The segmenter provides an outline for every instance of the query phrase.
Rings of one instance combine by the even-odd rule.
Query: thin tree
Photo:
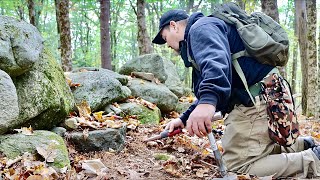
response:
[[[261,4],[262,12],[269,16],[277,22],[279,23],[279,13],[277,4],[277,0],[261,0]]]
[[[72,69],[72,57],[71,38],[70,28],[69,11],[69,0],[59,0],[58,6],[59,12],[57,20],[59,23],[60,29],[61,57],[62,67],[64,71],[71,71]]]
[[[60,26],[59,13],[60,13],[59,6],[60,0],[55,0],[55,9],[56,15],[57,33],[59,37],[60,37],[61,30]],[[58,48],[59,50],[61,45],[60,41],[60,38],[58,40]]]
[[[301,66],[302,78],[302,83],[301,87],[302,91],[302,114],[306,115],[307,109],[307,105],[308,89],[307,84],[308,86],[308,71],[307,50],[307,35],[306,37],[307,31],[306,10],[306,1],[304,0],[295,0],[295,6],[296,14],[295,12],[296,18],[296,25],[298,25],[298,38],[300,53]]]
[[[236,0],[237,4],[239,5],[241,9],[245,10],[245,2],[242,0]]]
[[[279,23],[279,13],[277,4],[277,0],[261,0],[261,4],[262,12],[269,16],[278,23]],[[279,67],[280,73],[283,77],[286,77],[286,74],[285,69],[286,68],[282,67],[280,69]]]
[[[152,53],[153,51],[151,44],[151,41],[147,31],[145,16],[145,0],[137,0],[137,11],[136,11],[138,27],[138,38],[137,36],[138,41],[139,53],[140,55],[145,54]]]
[[[110,32],[110,24],[109,26],[110,18],[110,0],[100,0],[100,34],[101,54],[101,67],[107,69],[112,70],[111,59]]]
[[[42,9],[43,0],[38,1],[37,4],[36,4],[34,0],[28,0],[27,3],[29,15],[30,23],[39,29],[39,20]]]
[[[308,0],[307,2],[306,0],[307,16],[307,41],[308,39],[307,46],[307,50],[308,72],[308,88],[307,109],[307,115],[310,116],[314,116],[316,111],[316,108],[320,108],[319,107],[317,100],[318,95],[319,96],[318,92],[317,77],[317,56],[316,35],[317,14],[316,9],[316,0]]]

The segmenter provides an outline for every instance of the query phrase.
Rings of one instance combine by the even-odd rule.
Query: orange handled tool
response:
[[[144,142],[151,141],[164,138],[171,137],[177,134],[180,134],[182,131],[182,129],[178,128],[176,130],[175,128],[172,132],[168,133],[170,132],[167,130],[164,131],[157,135],[150,138],[144,140]]]

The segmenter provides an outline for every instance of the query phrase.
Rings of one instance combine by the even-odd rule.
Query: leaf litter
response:
[[[87,136],[89,131],[108,127],[111,128],[118,128],[124,123],[132,127],[127,130],[125,147],[121,152],[109,151],[83,153],[77,152],[71,143],[67,145],[71,164],[71,168],[54,169],[47,164],[53,162],[56,156],[56,152],[50,146],[45,146],[37,147],[37,154],[24,153],[23,155],[11,160],[7,158],[4,154],[0,154],[0,179],[26,179],[30,180],[45,179],[155,179],[159,180],[166,179],[210,179],[220,177],[217,165],[208,141],[206,138],[201,139],[196,137],[190,137],[185,133],[164,139],[144,143],[143,139],[159,133],[163,130],[163,125],[172,119],[179,116],[177,112],[172,112],[164,118],[159,125],[141,125],[135,116],[131,116],[121,117],[114,114],[106,114],[102,111],[92,113],[88,104],[84,102],[77,106],[79,110],[79,116],[74,112],[70,114],[70,118],[75,118],[74,124],[77,130],[83,131],[84,136]],[[304,121],[300,120],[302,135],[310,135],[315,137],[316,142],[319,142],[320,136],[320,126],[318,122],[309,120]],[[224,129],[223,120],[214,121],[213,128],[217,130],[216,136],[219,150],[223,152],[220,140]],[[233,178],[246,180],[253,179],[272,179],[272,176],[260,177],[244,174],[235,175],[234,173]],[[156,105],[140,99],[131,99],[132,102],[138,102],[151,109]],[[26,135],[32,135],[33,131],[31,127],[27,128],[23,128],[15,130]],[[185,98],[179,101],[191,101],[190,98]],[[121,108],[119,105],[115,104],[117,108]],[[307,119],[304,117],[299,117],[299,119]]]

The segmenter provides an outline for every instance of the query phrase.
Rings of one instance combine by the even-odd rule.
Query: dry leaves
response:
[[[168,161],[163,164],[163,168],[166,172],[175,177],[182,177],[182,175],[176,162],[170,161]]]
[[[23,156],[19,156],[13,160],[8,159],[4,157],[4,158],[1,159],[0,168],[1,175],[0,178],[5,176],[5,179],[26,179],[30,180],[45,179],[56,179],[59,177],[57,172],[51,167],[47,167],[46,161],[42,162],[36,159],[35,156],[29,153],[24,153]]]
[[[154,104],[139,97],[140,98],[133,98],[127,99],[127,102],[136,103],[144,106],[152,110],[154,110],[157,106]]]
[[[23,127],[20,129],[13,129],[16,131],[25,135],[33,135],[33,130],[31,126],[29,128],[25,127]]]

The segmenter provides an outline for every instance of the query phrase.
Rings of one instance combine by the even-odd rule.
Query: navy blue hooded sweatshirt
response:
[[[185,125],[190,114],[198,104],[210,104],[215,106],[217,111],[226,112],[228,108],[231,98],[236,98],[244,105],[252,104],[248,93],[245,91],[243,83],[233,67],[231,55],[245,49],[242,41],[235,27],[215,17],[206,17],[201,13],[194,13],[189,17],[185,32],[184,39],[187,45],[180,47],[181,52],[181,56],[184,61],[186,67],[191,67],[192,65],[187,58],[186,51],[189,50],[189,54],[199,67],[200,71],[193,68],[192,76],[194,93],[198,100],[193,103],[186,112],[184,112],[180,118]],[[240,57],[238,61],[243,71],[249,87],[263,79],[274,67],[269,65],[262,64],[250,57]]]

